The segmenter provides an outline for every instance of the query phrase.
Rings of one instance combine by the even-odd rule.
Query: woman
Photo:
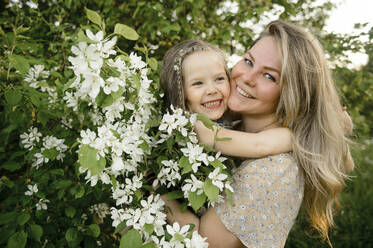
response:
[[[328,240],[328,228],[333,225],[333,206],[344,184],[346,173],[352,169],[353,164],[347,162],[349,150],[344,128],[345,117],[322,49],[316,38],[301,28],[281,21],[275,21],[270,23],[246,54],[233,68],[231,78],[231,92],[227,103],[231,110],[240,113],[242,117],[242,130],[249,132],[257,132],[282,126],[287,127],[294,133],[293,154],[283,154],[245,162],[233,173],[234,181],[233,207],[226,201],[211,208],[199,219],[190,212],[181,213],[177,201],[167,201],[167,196],[162,196],[173,213],[168,215],[169,222],[177,221],[182,224],[193,223],[201,235],[206,237],[211,247],[240,247],[244,245],[248,247],[283,247],[287,236],[296,217],[302,200],[314,227]]]

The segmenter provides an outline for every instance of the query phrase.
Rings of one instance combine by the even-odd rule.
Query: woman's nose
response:
[[[254,70],[253,69],[249,69],[251,70],[248,70],[244,73],[243,78],[244,83],[252,87],[254,87],[256,84],[256,74]]]

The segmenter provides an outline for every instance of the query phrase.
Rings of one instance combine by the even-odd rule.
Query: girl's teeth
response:
[[[249,98],[251,98],[248,94],[241,89],[242,88],[237,87],[237,91],[243,96]]]
[[[209,107],[217,105],[221,102],[219,101],[213,101],[215,102],[211,102],[203,104],[205,107]]]

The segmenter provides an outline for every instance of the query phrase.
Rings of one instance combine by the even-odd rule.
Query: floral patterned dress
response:
[[[233,173],[234,182],[232,186],[234,190],[233,197],[233,207],[227,200],[215,206],[215,210],[227,229],[240,239],[243,244],[247,247],[254,248],[269,247],[273,248],[284,247],[286,239],[298,213],[303,198],[304,184],[304,179],[303,174],[297,165],[290,152],[277,155],[265,157],[265,158],[253,160],[247,160],[238,168]]]

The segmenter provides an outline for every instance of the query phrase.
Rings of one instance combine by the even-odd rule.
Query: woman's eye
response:
[[[266,72],[264,76],[270,80],[274,82],[276,82],[276,80],[271,74],[267,73]]]
[[[253,66],[253,64],[251,60],[246,58],[244,58],[245,63],[249,65],[249,66]]]
[[[193,86],[197,86],[202,85],[202,82],[200,81],[195,81],[197,82],[193,82],[192,85]]]

